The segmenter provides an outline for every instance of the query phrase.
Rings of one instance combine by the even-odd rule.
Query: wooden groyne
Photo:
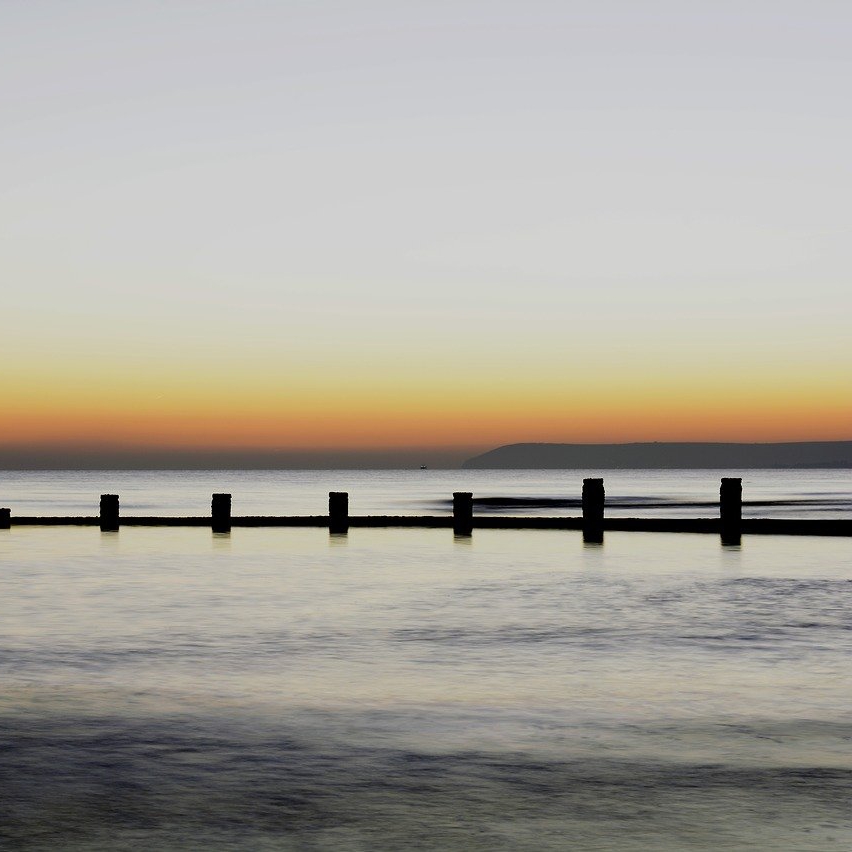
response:
[[[231,494],[212,494],[210,516],[121,516],[119,495],[101,494],[98,516],[39,517],[12,515],[10,508],[0,508],[0,529],[10,529],[14,526],[97,526],[104,532],[116,532],[121,526],[180,527],[209,527],[214,533],[227,534],[233,527],[325,527],[333,534],[346,534],[350,528],[408,527],[413,528],[451,528],[458,536],[471,536],[474,529],[523,529],[581,530],[587,543],[601,543],[606,531],[695,533],[719,535],[723,544],[739,544],[742,535],[779,535],[852,536],[852,519],[742,519],[742,481],[738,478],[723,478],[721,482],[718,518],[625,518],[605,516],[605,493],[603,479],[585,479],[582,485],[582,517],[475,516],[472,492],[454,492],[453,515],[381,516],[350,516],[348,492],[330,492],[328,515],[280,516],[231,516]]]

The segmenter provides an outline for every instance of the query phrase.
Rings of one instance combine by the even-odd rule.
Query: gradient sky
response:
[[[804,440],[852,439],[852,249],[851,4],[821,0],[504,2],[465,0],[117,2],[10,0],[0,6],[0,169],[0,358],[0,446],[284,450],[406,449],[463,455],[513,441]]]

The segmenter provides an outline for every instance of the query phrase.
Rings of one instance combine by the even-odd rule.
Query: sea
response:
[[[852,539],[802,536],[744,536],[739,546],[723,545],[715,535],[608,532],[602,545],[584,544],[579,531],[485,529],[457,538],[450,529],[358,528],[333,536],[321,528],[238,528],[218,535],[205,528],[14,527],[0,532],[0,848],[16,850],[544,850],[852,850]],[[234,515],[325,515],[329,491],[349,491],[351,514],[450,514],[452,491],[473,491],[477,514],[577,515],[583,477],[604,477],[608,513],[642,517],[714,517],[721,476],[742,476],[746,517],[852,518],[852,471],[514,471],[416,470],[408,471],[0,471],[0,503],[17,515],[96,515],[100,493],[118,493],[124,515],[206,515],[214,492],[232,492]]]

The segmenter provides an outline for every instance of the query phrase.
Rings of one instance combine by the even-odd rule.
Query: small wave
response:
[[[781,830],[785,848],[828,848],[820,826],[830,824],[829,836],[849,839],[848,795],[851,771],[807,762],[773,765],[755,760],[704,759],[688,747],[694,740],[687,729],[667,728],[666,737],[681,736],[686,746],[679,761],[645,756],[626,758],[607,751],[608,743],[581,756],[557,749],[547,756],[522,749],[443,743],[442,748],[419,749],[414,742],[394,741],[356,714],[322,715],[323,730],[297,721],[249,725],[238,719],[213,720],[198,712],[187,718],[149,718],[112,715],[47,717],[29,713],[3,719],[0,799],[4,803],[0,842],[21,849],[94,848],[124,850],[143,848],[220,849],[247,848],[303,849],[565,849],[566,837],[582,841],[576,848],[610,848],[614,835],[625,841],[624,848],[752,848],[748,840]],[[673,834],[672,814],[689,813],[689,836]],[[760,730],[736,732],[749,743]]]
[[[497,512],[516,509],[523,510],[546,509],[582,509],[582,499],[578,497],[567,497],[512,495],[473,497],[473,507],[481,512]],[[716,499],[706,500],[680,499],[664,496],[606,495],[606,503],[608,507],[620,509],[694,509],[699,510],[718,509],[719,503]],[[746,509],[766,508],[773,509],[808,509],[819,512],[852,510],[852,500],[840,496],[831,498],[819,497],[754,500],[744,500],[742,505]],[[420,504],[446,511],[452,508],[453,503],[451,499],[425,501]]]

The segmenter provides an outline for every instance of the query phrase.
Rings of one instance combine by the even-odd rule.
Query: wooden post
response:
[[[0,529],[10,529],[11,525],[11,512],[10,508],[0,508]]]
[[[472,535],[473,520],[473,496],[471,492],[453,492],[453,517],[454,535],[468,536]]]
[[[102,494],[100,497],[100,528],[102,532],[111,531],[117,531],[119,528],[119,496],[112,494]]]
[[[329,532],[333,534],[344,534],[348,533],[349,524],[348,503],[348,492],[329,492]]]
[[[227,493],[216,493],[212,495],[211,508],[211,519],[212,531],[215,533],[229,533],[231,530],[231,494]]]
[[[737,545],[741,544],[742,516],[742,478],[722,478],[720,489],[720,530],[722,544]]]
[[[583,527],[583,541],[589,543],[602,543],[604,535],[604,514],[605,492],[602,478],[587,478],[583,480],[582,501]]]

